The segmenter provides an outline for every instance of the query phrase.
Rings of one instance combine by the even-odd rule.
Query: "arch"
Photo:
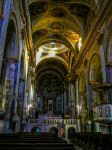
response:
[[[49,35],[43,37],[39,40],[38,41],[35,46],[37,48],[38,48],[43,45],[47,43],[53,42],[57,42],[57,39],[59,41],[64,45],[74,52],[74,48],[70,42],[71,41],[66,40],[68,39],[66,38],[61,34],[57,33],[52,33],[54,34],[50,35],[52,37],[49,37]]]
[[[69,127],[68,130],[68,139],[73,139],[76,131],[74,127]]]
[[[64,72],[62,71],[64,70],[60,70],[62,69],[55,67],[57,66],[46,66],[40,69],[38,69],[37,75],[38,81],[40,77],[41,79],[41,76],[46,75],[44,74],[51,73],[57,75],[61,80],[65,80],[66,78],[66,76]]]
[[[57,60],[58,61],[65,66],[66,69],[69,70],[69,67],[66,61],[60,57],[59,56],[55,56],[55,59],[54,57],[50,57],[49,59],[49,56],[45,56],[41,58],[39,62],[38,64],[37,62],[37,67],[42,63],[46,61],[48,61],[48,59],[51,60]]]
[[[92,100],[93,106],[96,105],[97,105],[102,102],[106,100],[105,97],[106,96],[104,92],[104,90],[101,85],[102,85],[103,81],[102,77],[101,62],[100,57],[99,55],[95,53],[95,54],[92,55],[89,66],[89,82],[91,86]]]
[[[6,38],[6,40],[4,52],[4,57],[7,58],[14,58],[12,59],[17,58],[18,55],[16,47],[16,42],[17,38],[16,33],[16,28],[15,24],[13,20],[10,20],[8,26]]]
[[[7,98],[8,99],[4,98],[3,102],[5,107],[6,113],[6,117],[8,114],[9,118],[9,126],[7,126],[7,130],[11,130],[14,131],[15,129],[15,125],[11,128],[10,128],[12,123],[13,123],[12,119],[13,115],[14,115],[16,102],[15,97],[12,96],[15,95],[16,95],[17,78],[18,76],[18,61],[19,57],[18,42],[17,29],[15,17],[12,15],[11,14],[8,24],[6,37],[5,44],[4,53],[3,58],[2,71],[1,75],[2,81],[3,86],[10,86],[10,91],[4,94],[8,95],[9,92],[11,96],[6,96]],[[10,111],[10,116],[9,114]]]
[[[99,55],[95,53],[96,54],[93,54],[90,60],[89,67],[89,81],[90,83],[95,82],[102,82],[102,77],[101,64],[100,56]]]
[[[16,36],[15,41],[17,53],[17,58],[16,58],[18,62],[19,60],[19,52],[20,54],[19,47],[19,32],[18,25],[19,27],[16,15],[16,11],[15,13],[11,8],[11,10],[9,18],[9,23],[8,23],[9,25],[10,21],[13,21],[15,27],[16,33],[15,32]],[[13,30],[13,27],[12,28]],[[8,28],[7,27],[7,29],[8,29]],[[8,32],[7,31],[7,33],[8,33]]]
[[[50,129],[50,133],[56,136],[58,136],[58,129],[55,127],[51,127]]]
[[[14,83],[14,78],[15,80],[14,76],[16,75],[16,68],[17,66],[18,68],[17,63],[19,56],[18,46],[17,41],[18,41],[17,38],[17,34],[16,25],[14,19],[10,19],[8,24],[6,38],[4,52],[3,61],[4,59],[2,66],[2,72],[1,77],[3,80],[2,79],[3,83],[4,83],[8,81],[12,81],[12,86]]]
[[[41,133],[41,129],[38,127],[33,127],[31,130],[31,132],[37,133],[37,134]]]

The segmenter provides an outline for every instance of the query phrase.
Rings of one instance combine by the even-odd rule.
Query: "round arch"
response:
[[[89,81],[90,83],[93,82],[102,82],[102,77],[101,64],[100,56],[97,54],[93,54],[90,60],[89,67],[89,75],[88,73],[89,77]]]
[[[74,52],[74,49],[70,42],[62,35],[58,33],[53,33],[53,34],[50,39],[48,36],[48,35],[43,37],[42,39],[41,37],[41,41],[40,39],[36,45],[36,48],[38,48],[43,45],[50,42],[56,42],[58,38],[58,41],[62,42],[63,44],[64,45]]]
[[[58,129],[55,127],[51,127],[50,129],[50,133],[56,136],[58,136]]]
[[[38,127],[34,127],[31,129],[31,133],[32,132],[39,134],[41,131],[42,130]]]
[[[49,58],[49,56],[45,56],[43,57],[42,57],[37,65],[37,67],[42,63],[46,61],[47,62],[49,60],[54,60],[58,61],[65,66],[66,69],[69,70],[69,67],[66,61],[60,57],[58,56],[54,57],[56,58],[52,57]]]
[[[76,131],[74,127],[69,127],[68,130],[68,139],[73,139]]]

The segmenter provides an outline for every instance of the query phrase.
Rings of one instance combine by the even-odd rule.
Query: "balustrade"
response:
[[[76,119],[51,119],[47,118],[49,119],[38,120],[40,119],[29,119],[28,123],[31,124],[39,123],[46,124],[61,124],[72,125],[76,124]]]

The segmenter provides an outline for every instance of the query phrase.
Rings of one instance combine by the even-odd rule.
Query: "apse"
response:
[[[59,116],[59,115],[63,117],[63,115],[65,111],[65,104],[64,91],[66,78],[67,70],[64,65],[63,63],[58,60],[51,58],[48,59],[43,61],[38,65],[37,64],[36,73],[36,92],[37,106],[37,110],[41,113],[49,115],[55,115]]]

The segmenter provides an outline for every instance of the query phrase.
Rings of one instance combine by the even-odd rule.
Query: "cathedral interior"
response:
[[[3,138],[0,142],[0,147],[5,150],[13,143],[8,143],[8,136],[14,137],[19,135],[22,138],[33,138],[39,135],[43,134],[44,136],[57,134],[58,138],[64,139],[75,145],[83,145],[78,148],[83,149],[88,147],[88,150],[111,150],[112,146],[112,63],[112,0],[0,0],[0,139]],[[67,146],[55,149],[66,150]],[[26,145],[27,150],[31,148]],[[22,146],[18,148],[22,150]],[[13,150],[16,147],[12,147]],[[70,146],[68,149],[72,149]],[[17,144],[20,146],[21,143]]]

